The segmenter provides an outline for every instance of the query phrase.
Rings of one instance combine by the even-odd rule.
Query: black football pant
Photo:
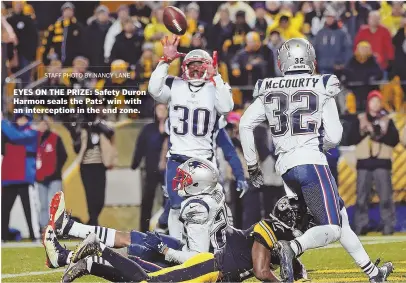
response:
[[[98,226],[98,218],[104,206],[106,189],[106,167],[102,164],[81,164],[80,171],[83,184],[85,190],[88,210],[89,218],[88,224],[91,225]]]
[[[142,195],[141,211],[140,224],[140,231],[143,232],[149,231],[149,226],[151,215],[153,205],[155,197],[156,188],[158,184],[162,184],[164,180],[163,179],[163,173],[156,170],[146,170],[146,176],[144,179]]]
[[[31,215],[31,211],[29,193],[29,184],[19,184],[17,185],[11,185],[3,186],[2,189],[1,202],[2,206],[1,213],[1,224],[2,240],[6,241],[9,240],[13,240],[9,232],[9,228],[10,214],[15,201],[18,195],[20,196],[26,218],[29,230],[30,237],[33,241],[35,239],[35,235],[34,235]]]

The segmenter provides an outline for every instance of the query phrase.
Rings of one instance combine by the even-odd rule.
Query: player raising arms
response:
[[[149,83],[148,90],[152,97],[158,102],[168,104],[169,110],[169,148],[166,175],[166,186],[171,206],[168,222],[169,234],[180,240],[182,232],[182,224],[179,220],[180,210],[182,199],[172,188],[172,180],[176,174],[176,168],[191,157],[198,157],[213,161],[214,153],[213,144],[214,134],[217,129],[220,116],[226,114],[232,110],[234,105],[230,86],[223,81],[217,70],[217,62],[206,51],[199,49],[191,51],[187,55],[177,52],[177,47],[179,43],[179,37],[175,35],[171,41],[167,37],[162,41],[164,54],[151,76]],[[168,75],[169,64],[175,59],[185,55],[182,65],[182,77],[172,77]]]
[[[281,46],[278,52],[278,65],[284,77],[278,78],[269,78],[257,81],[253,95],[255,99],[245,112],[240,121],[240,133],[243,150],[251,180],[254,186],[260,186],[263,181],[262,173],[258,165],[253,133],[254,128],[262,122],[268,120],[278,158],[275,166],[277,171],[282,177],[284,181],[300,198],[304,200],[315,220],[317,226],[310,228],[301,236],[289,242],[283,241],[278,242],[280,250],[282,271],[287,282],[293,282],[292,259],[307,250],[323,246],[341,239],[343,245],[353,258],[369,276],[371,282],[383,282],[393,269],[392,263],[388,263],[379,269],[372,263],[355,234],[349,229],[341,229],[342,223],[340,212],[340,199],[335,181],[331,174],[324,152],[340,143],[343,129],[340,122],[336,104],[334,98],[341,90],[339,81],[335,75],[315,75],[316,57],[314,48],[307,40],[295,38],[287,41]],[[346,237],[341,237],[341,233],[346,233]]]

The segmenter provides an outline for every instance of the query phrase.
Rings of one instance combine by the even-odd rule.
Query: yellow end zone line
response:
[[[333,274],[350,273],[359,273],[363,271],[360,269],[328,269],[326,270],[325,270],[308,271],[309,273],[310,274]],[[396,268],[396,265],[395,267],[395,271],[396,273],[401,272],[406,272],[406,268]],[[392,278],[391,276],[390,278]]]
[[[367,281],[366,277],[345,277],[341,278],[325,278],[311,279],[310,282],[323,282],[327,283],[344,282],[365,282]],[[397,277],[391,276],[387,279],[389,279],[389,281],[395,281],[404,282],[406,281],[406,277]]]

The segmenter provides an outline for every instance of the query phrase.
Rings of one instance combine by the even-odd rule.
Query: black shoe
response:
[[[87,265],[86,258],[84,258],[75,263],[72,262],[69,266],[65,271],[62,278],[61,282],[72,282],[76,279],[88,274],[90,274],[88,270],[87,269]]]
[[[370,278],[370,283],[377,283],[386,282],[389,275],[393,272],[394,268],[392,262],[386,262],[382,266],[378,268],[378,275],[374,276],[375,277]]]
[[[75,263],[84,258],[91,255],[96,255],[101,256],[102,251],[100,246],[98,237],[94,233],[90,233],[76,248],[72,256],[71,260],[74,264]]]
[[[281,276],[283,281],[286,282],[294,282],[294,273],[293,268],[292,261],[296,256],[288,241],[284,241],[282,240],[277,242],[277,246],[279,251],[280,263]]]

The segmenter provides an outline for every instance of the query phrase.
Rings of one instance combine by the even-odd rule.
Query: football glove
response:
[[[249,186],[247,181],[245,180],[237,180],[237,186],[236,190],[241,193],[239,197],[242,198],[249,189]]]
[[[254,164],[256,165],[249,165],[248,167],[248,171],[250,179],[250,181],[255,188],[260,188],[264,183],[262,172],[258,164]]]
[[[160,41],[163,47],[163,55],[160,60],[166,62],[166,63],[170,63],[177,58],[186,56],[186,54],[185,53],[181,53],[177,51],[177,48],[179,44],[180,38],[179,36],[175,36],[173,37],[173,41],[168,40],[168,36],[164,36],[166,37]]]
[[[144,241],[145,246],[161,254],[164,254],[164,252],[167,248],[167,246],[162,240],[161,236],[156,232],[152,233],[148,231],[146,232],[147,236],[145,238],[145,243]]]

